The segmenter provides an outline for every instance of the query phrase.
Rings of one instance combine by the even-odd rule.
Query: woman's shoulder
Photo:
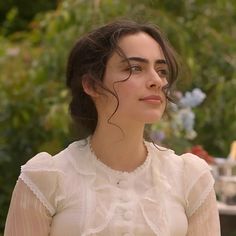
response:
[[[185,172],[191,172],[193,173],[205,171],[209,171],[211,168],[206,162],[206,161],[199,157],[191,153],[177,154],[176,154],[174,150],[164,147],[151,143],[149,143],[149,152],[150,152],[153,159],[163,167],[161,168],[167,167],[165,168],[171,169],[173,169],[172,168],[176,170],[180,169],[184,171]]]
[[[58,153],[54,155],[52,155],[46,152],[41,152],[37,154],[27,161],[21,168],[21,172],[28,171],[45,171],[58,172],[62,172],[66,173],[67,169],[76,164],[76,157],[78,160],[80,156],[85,156],[86,154],[86,144],[85,140],[80,140],[71,143],[68,146]]]
[[[211,169],[210,165],[204,160],[196,155],[195,155],[191,153],[185,153],[180,156],[182,159],[183,160],[185,169],[197,172],[206,171],[210,171]]]
[[[78,176],[75,166],[75,160],[80,158],[86,153],[84,143],[83,141],[76,141],[71,144],[63,150],[56,155],[52,155],[46,152],[41,152],[36,155],[32,158],[24,165],[21,168],[21,173],[19,177],[29,188],[48,210],[52,215],[56,212],[57,207],[63,205],[64,200],[70,191],[76,183],[81,182],[79,178],[75,180],[74,176]]]
[[[191,153],[185,153],[180,155],[176,154],[173,150],[167,149],[166,153],[161,151],[158,151],[160,159],[161,159],[161,171],[162,171],[171,178],[178,180],[178,177],[183,180],[185,187],[185,192],[189,192],[192,187],[199,184],[202,188],[205,188],[204,182],[208,183],[206,188],[210,189],[211,188],[214,181],[213,177],[211,173],[211,166],[204,160],[196,155],[195,155]]]
[[[186,207],[186,211],[188,216],[192,215],[194,211],[198,208],[205,199],[209,192],[213,189],[214,183],[214,179],[211,173],[211,167],[207,164],[205,160],[191,153],[185,153],[181,155],[177,155],[174,151],[166,148],[161,147],[157,148],[152,144],[152,153],[153,166],[158,172],[160,174],[165,177],[166,182],[170,185],[172,190],[172,194],[179,194],[179,196],[183,196],[183,199],[185,199]]]

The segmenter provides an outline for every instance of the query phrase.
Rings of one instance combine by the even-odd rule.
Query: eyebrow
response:
[[[145,63],[149,63],[149,60],[145,58],[139,57],[128,57],[121,61],[123,64],[123,62],[127,62],[127,60],[129,61],[133,61]],[[161,59],[157,59],[155,62],[155,64],[167,64],[166,61],[167,60]]]

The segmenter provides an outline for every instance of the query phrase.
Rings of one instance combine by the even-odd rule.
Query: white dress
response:
[[[150,236],[154,235],[161,236],[176,236],[195,235],[216,236],[220,235],[219,220],[213,187],[214,181],[206,162],[198,157],[191,154],[177,155],[171,150],[160,147],[156,147],[151,143],[145,142],[148,154],[144,163],[132,172],[115,171],[99,161],[91,150],[88,139],[74,142],[61,152],[53,157],[47,153],[40,153],[24,164],[14,191],[9,211],[4,235],[37,236],[84,236],[88,235],[107,236],[133,236]],[[199,216],[201,212],[205,214]]]

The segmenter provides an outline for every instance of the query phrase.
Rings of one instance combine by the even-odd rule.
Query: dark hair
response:
[[[168,83],[164,89],[167,99],[172,101],[171,96],[171,92],[173,85],[177,78],[178,74],[178,65],[174,51],[163,34],[158,27],[150,24],[136,23],[138,22],[124,20],[120,20],[105,25],[94,30],[79,39],[79,40],[72,49],[68,59],[67,70],[67,85],[70,90],[72,95],[72,99],[70,103],[70,113],[76,125],[80,132],[79,138],[83,138],[93,133],[97,124],[97,110],[90,96],[85,93],[83,89],[82,82],[83,78],[86,77],[90,79],[91,86],[95,89],[97,85],[107,90],[102,84],[104,74],[108,60],[115,51],[125,56],[119,48],[118,43],[120,38],[125,36],[135,34],[140,32],[144,32],[151,36],[161,47],[163,51],[167,64],[169,72],[168,79],[167,77]],[[118,99],[113,91],[107,91],[114,95]]]

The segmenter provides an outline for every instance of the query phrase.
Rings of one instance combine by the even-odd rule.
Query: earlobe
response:
[[[93,98],[98,97],[99,95],[95,88],[95,86],[94,86],[90,77],[86,75],[87,76],[83,76],[82,81],[82,83],[83,89],[85,93]]]

